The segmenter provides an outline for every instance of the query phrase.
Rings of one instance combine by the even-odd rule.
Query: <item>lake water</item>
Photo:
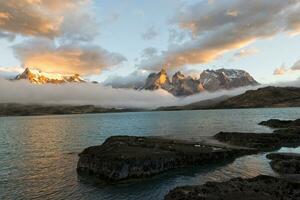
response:
[[[272,118],[285,119],[295,119],[300,117],[300,108],[287,108],[283,109],[258,109],[224,110],[185,111],[163,112],[111,113],[103,114],[52,116],[18,117],[6,117],[0,118],[0,199],[82,199],[86,200],[99,199],[107,200],[118,199],[127,199],[160,200],[171,189],[177,186],[186,185],[201,184],[207,181],[223,181],[237,176],[246,177],[251,177],[261,174],[274,175],[264,154],[242,157],[231,163],[220,163],[216,165],[208,165],[191,169],[184,169],[173,171],[148,179],[136,182],[130,182],[113,185],[100,185],[92,180],[77,176],[76,167],[79,153],[88,146],[101,144],[108,137],[114,135],[166,136],[174,138],[191,139],[196,140],[204,136],[211,136],[221,131],[266,132],[272,132],[269,128],[257,125],[261,121]],[[300,152],[300,148],[284,148],[279,151],[289,151]]]

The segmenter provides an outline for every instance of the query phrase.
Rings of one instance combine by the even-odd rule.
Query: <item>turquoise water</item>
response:
[[[189,169],[172,171],[146,180],[135,182],[130,182],[114,185],[101,185],[92,180],[77,176],[76,167],[78,158],[77,154],[88,146],[101,144],[108,137],[114,135],[138,135],[145,136],[154,135],[196,140],[204,136],[211,136],[221,131],[266,132],[272,132],[269,128],[257,125],[258,122],[272,118],[287,119],[295,119],[300,117],[300,108],[288,108],[286,109],[260,109],[226,110],[186,111],[162,112],[113,113],[101,114],[53,116],[18,117],[8,117],[0,118],[0,199],[98,199],[150,199],[160,200],[171,189],[177,186],[203,183],[207,181],[215,180],[222,181],[236,176],[251,177],[260,174],[273,174],[266,159],[264,154],[243,157],[232,163],[221,163],[217,165],[210,165]],[[294,149],[285,148],[280,151],[293,151],[300,152],[300,148]]]

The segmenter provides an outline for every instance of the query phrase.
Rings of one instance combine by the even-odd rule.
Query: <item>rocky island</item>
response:
[[[115,136],[108,138],[102,145],[89,147],[79,154],[79,160],[77,166],[77,170],[80,174],[85,173],[96,177],[99,179],[113,182],[128,179],[133,179],[146,177],[155,175],[159,173],[174,169],[191,166],[200,166],[209,163],[214,163],[229,160],[233,160],[238,157],[245,155],[275,150],[281,147],[299,146],[300,142],[300,136],[299,129],[295,129],[294,124],[299,120],[296,120],[287,125],[282,129],[277,130],[272,133],[239,133],[221,132],[213,137],[224,145],[217,145],[198,142],[192,142],[154,137]],[[285,124],[282,120],[277,122]],[[269,122],[262,122],[267,124]]]

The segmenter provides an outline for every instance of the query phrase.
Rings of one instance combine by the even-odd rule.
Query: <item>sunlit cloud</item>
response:
[[[192,34],[190,40],[178,45],[170,45],[168,49],[159,55],[149,59],[144,59],[138,66],[145,69],[159,68],[163,63],[171,68],[180,66],[207,63],[214,61],[222,56],[226,53],[235,50],[243,48],[259,40],[270,38],[280,33],[285,33],[291,35],[299,34],[300,18],[299,14],[300,10],[300,0],[291,1],[273,0],[255,0],[251,1],[237,0],[229,0],[227,1],[202,1],[184,6],[182,8],[171,21],[172,25],[176,25],[183,31],[190,31]],[[242,56],[250,53],[248,51],[240,54]]]
[[[258,52],[259,54],[259,50],[255,48],[245,48],[247,49],[242,49],[235,53],[234,56],[237,58],[241,58],[257,54]]]
[[[89,12],[83,12],[90,2],[87,0],[10,0],[8,1],[4,0],[0,0],[0,32],[10,33],[25,36],[44,37],[53,39],[54,38],[65,34],[74,31],[74,28],[68,29],[73,24],[69,16],[71,15],[78,20],[83,17]],[[88,24],[93,22],[93,20],[87,21],[85,16],[85,22],[90,22],[88,23],[78,23],[80,22],[84,22],[80,20],[76,25],[79,31],[83,33],[80,29],[81,26],[85,27]],[[82,17],[78,17],[79,14]],[[82,24],[79,27],[78,24]],[[90,31],[86,30],[88,32]]]
[[[49,40],[30,40],[26,42],[14,46],[14,50],[17,58],[21,61],[24,67],[32,67],[47,72],[52,72],[65,74],[69,74],[78,73],[84,75],[99,74],[103,69],[120,64],[126,60],[123,56],[117,53],[110,52],[96,45],[63,45],[57,46],[53,41]]]

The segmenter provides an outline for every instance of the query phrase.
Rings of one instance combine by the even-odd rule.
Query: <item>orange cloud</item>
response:
[[[21,44],[14,47],[15,53],[25,67],[33,67],[41,70],[47,72],[53,72],[65,74],[71,74],[78,73],[84,75],[98,74],[105,68],[120,64],[121,63],[126,60],[122,55],[115,53],[110,52],[98,46],[76,45],[63,45],[58,47],[52,42],[48,40],[39,40],[37,41],[30,41],[24,44]]]
[[[68,14],[75,9],[80,9],[83,4],[88,2],[85,0],[8,0],[0,1],[0,31],[4,32],[8,32],[28,36],[40,36],[49,38],[53,38],[61,34],[61,27],[63,23],[65,15]]]
[[[221,56],[225,53],[234,50],[241,49],[258,40],[272,37],[277,34],[282,33],[289,33],[295,34],[299,33],[300,28],[300,0],[291,1],[273,0],[253,0],[249,1],[239,0],[233,1],[206,1],[202,1],[190,4],[186,4],[171,21],[172,25],[176,26],[183,32],[193,33],[189,39],[180,44],[174,45],[170,45],[168,49],[162,53],[151,58],[142,60],[138,67],[146,69],[153,69],[160,68],[164,63],[173,68],[185,65],[189,65],[207,63],[213,61]],[[255,51],[241,50],[236,56],[241,57],[256,53]]]

